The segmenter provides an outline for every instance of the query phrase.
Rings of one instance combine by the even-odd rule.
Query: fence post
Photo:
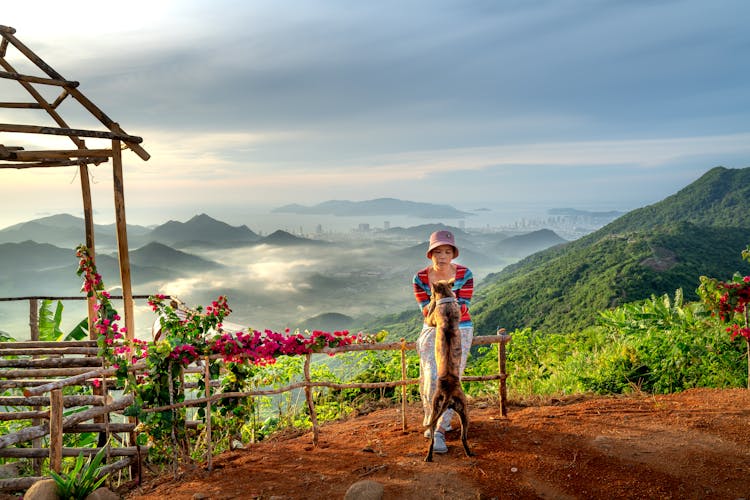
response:
[[[204,379],[206,400],[207,398],[206,407],[206,432],[207,454],[207,466],[209,473],[212,469],[212,434],[210,388],[211,381],[210,376],[210,360],[209,356],[205,356]]]
[[[503,417],[507,417],[507,389],[506,380],[507,376],[506,369],[506,344],[507,340],[503,339],[498,344],[498,362],[500,378],[499,389],[500,394],[501,414]],[[498,329],[498,335],[502,335],[505,331],[505,329]]]
[[[406,368],[406,358],[405,354],[406,346],[406,342],[404,338],[401,338],[401,370],[402,392],[401,390],[402,409],[401,413],[402,415],[402,431],[406,431],[407,427],[406,420],[406,400],[407,392],[406,379],[407,375]]]
[[[29,301],[29,316],[30,338],[31,341],[39,341],[38,311],[38,300],[32,297]],[[32,462],[34,471],[37,476],[41,475],[42,465],[42,459],[34,458]],[[32,448],[41,448],[42,444],[41,438],[34,438],[32,441]],[[32,419],[32,425],[34,426],[41,425],[41,419]],[[33,410],[37,411],[41,409],[40,407],[33,407]]]
[[[168,377],[167,375],[168,382],[169,396],[172,415],[171,432],[171,437],[174,449],[174,455],[172,465],[174,479],[177,479],[178,469],[179,465],[178,464],[179,456],[182,452],[180,450],[176,435],[176,429],[175,429],[177,417],[177,412],[174,406],[174,388],[172,374],[173,376],[173,361],[169,361],[167,366],[168,368]]]
[[[49,449],[50,469],[58,473],[62,472],[61,471],[63,436],[62,423],[63,425],[63,398],[61,389],[56,389],[51,391],[50,396],[50,428]]]
[[[318,447],[319,432],[318,425],[312,394],[312,389],[310,385],[311,381],[310,374],[311,353],[306,353],[304,368],[305,390],[305,394],[311,419],[313,431],[313,446]]]

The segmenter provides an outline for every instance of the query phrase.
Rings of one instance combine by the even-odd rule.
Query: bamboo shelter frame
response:
[[[0,132],[15,134],[36,134],[68,137],[74,145],[71,149],[39,150],[29,151],[19,146],[0,144],[0,169],[21,169],[78,166],[81,186],[85,228],[85,243],[95,259],[95,244],[92,200],[89,179],[89,165],[97,166],[112,159],[114,201],[119,267],[123,299],[123,314],[127,338],[132,341],[134,334],[133,300],[126,223],[122,154],[123,147],[129,149],[146,162],[151,156],[141,145],[143,138],[128,134],[78,89],[80,82],[67,80],[39,57],[16,37],[14,28],[0,25],[0,78],[17,81],[30,95],[34,102],[0,102],[0,109],[19,109],[44,110],[57,126],[0,123]],[[58,107],[68,98],[72,98],[105,127],[104,131],[71,128],[58,111]],[[8,60],[7,53],[11,46],[46,75],[42,77],[19,73]],[[57,98],[51,103],[37,90],[36,85],[62,89]],[[111,148],[88,149],[84,138],[104,139],[111,141]],[[91,327],[95,319],[94,302],[92,297],[88,302],[88,313],[90,338],[95,340],[95,333]]]

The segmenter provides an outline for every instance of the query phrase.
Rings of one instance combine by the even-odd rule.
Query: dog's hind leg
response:
[[[450,401],[445,396],[443,393],[439,392],[434,395],[429,427],[430,431],[430,443],[428,453],[424,460],[425,462],[433,462],[433,455],[435,434],[439,418],[448,407]]]
[[[468,421],[467,410],[466,405],[464,400],[460,402],[456,402],[453,406],[454,411],[459,414],[461,425],[461,439],[464,450],[467,457],[474,456],[474,453],[471,452],[468,445]]]

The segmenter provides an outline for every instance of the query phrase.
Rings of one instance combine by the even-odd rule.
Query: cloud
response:
[[[571,200],[601,196],[607,174],[614,186],[644,174],[676,180],[652,195],[658,198],[716,164],[735,166],[748,156],[748,66],[743,60],[750,38],[744,24],[750,5],[742,0],[722,0],[715,5],[696,0],[649,2],[461,2],[439,1],[332,2],[142,1],[115,17],[97,3],[88,0],[72,11],[50,1],[4,6],[5,22],[18,29],[17,36],[61,74],[81,82],[81,90],[129,133],[145,138],[143,146],[153,157],[147,162],[125,154],[126,196],[130,212],[175,212],[180,207],[313,202],[333,198],[365,199],[381,196],[429,199],[447,196],[459,204],[521,193],[560,194],[544,175],[527,176],[523,170],[568,172]],[[55,205],[50,195],[72,171],[32,176],[44,198],[44,210],[76,211],[80,202],[71,194]],[[19,210],[31,210],[19,176],[0,173],[0,195]],[[111,199],[108,166],[92,169],[98,199]],[[5,110],[0,121],[25,123],[21,110]],[[2,187],[8,177],[18,186]]]

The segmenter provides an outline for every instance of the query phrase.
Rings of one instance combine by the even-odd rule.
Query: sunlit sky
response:
[[[238,225],[249,207],[316,203],[332,199],[362,200],[383,197],[450,204],[464,210],[499,203],[538,203],[568,207],[628,210],[659,201],[693,181],[714,166],[750,167],[750,3],[744,0],[628,1],[326,1],[132,0],[121,6],[102,1],[49,1],[3,2],[0,24],[16,28],[16,37],[67,79],[81,82],[79,89],[129,134],[140,136],[152,159],[145,162],[129,150],[123,154],[128,222],[151,225],[204,212]],[[51,213],[82,213],[77,168],[68,168],[0,171],[1,227]],[[112,222],[111,164],[91,168],[97,222]],[[54,125],[43,111],[0,109],[0,123]],[[59,110],[72,128],[102,128],[88,119],[69,98]],[[1,133],[0,144],[55,148],[50,137],[39,139]],[[31,101],[15,80],[1,80],[0,101]],[[9,46],[7,57],[20,73],[41,75]]]

